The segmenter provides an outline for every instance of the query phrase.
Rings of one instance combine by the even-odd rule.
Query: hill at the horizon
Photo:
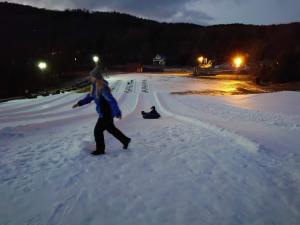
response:
[[[100,55],[103,63],[107,66],[131,63],[151,64],[153,57],[157,54],[164,54],[167,59],[167,65],[176,66],[192,66],[196,64],[196,58],[200,55],[204,55],[218,64],[230,61],[232,56],[239,53],[245,55],[248,62],[253,64],[263,61],[276,61],[286,58],[286,54],[290,52],[297,55],[300,50],[300,23],[263,26],[238,24],[204,26],[182,23],[161,23],[151,20],[142,19],[126,14],[115,12],[91,12],[84,10],[76,10],[56,11],[9,3],[0,3],[0,29],[2,33],[0,41],[1,52],[0,57],[1,69],[0,79],[5,89],[15,89],[16,80],[21,80],[21,86],[31,84],[33,79],[39,81],[40,77],[33,67],[39,59],[48,60],[52,65],[52,74],[58,74],[75,69],[88,68],[92,67],[91,55],[96,54]],[[2,90],[0,95],[11,95]],[[19,77],[20,72],[23,76]]]

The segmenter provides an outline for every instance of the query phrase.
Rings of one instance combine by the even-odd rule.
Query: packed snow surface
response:
[[[7,225],[61,225],[65,224],[80,225],[123,225],[160,224],[197,225],[222,224],[235,225],[252,224],[299,225],[300,218],[300,92],[284,92],[248,95],[224,96],[174,95],[170,92],[211,89],[223,83],[216,80],[204,80],[168,74],[122,74],[108,78],[113,94],[118,101],[123,114],[122,120],[116,120],[116,126],[132,139],[128,150],[124,151],[120,143],[110,135],[106,133],[106,156],[93,156],[89,153],[95,149],[93,131],[97,118],[94,103],[75,109],[71,108],[84,94],[70,92],[58,95],[0,103],[0,224]],[[144,120],[140,114],[141,110],[148,111],[153,104],[162,116],[159,120]]]

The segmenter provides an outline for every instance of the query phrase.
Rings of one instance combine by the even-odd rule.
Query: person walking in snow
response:
[[[73,107],[74,108],[87,104],[88,104],[92,101],[94,101],[96,105],[96,111],[98,112],[99,116],[98,120],[94,129],[94,133],[96,144],[96,150],[91,154],[96,155],[105,154],[105,147],[104,136],[103,132],[106,130],[110,133],[116,138],[123,144],[123,149],[127,149],[131,139],[124,135],[119,129],[115,127],[113,118],[115,117],[121,119],[122,115],[116,100],[112,95],[107,81],[103,77],[99,66],[96,66],[90,73],[90,80],[92,84],[90,92],[86,96],[86,97],[76,103]]]

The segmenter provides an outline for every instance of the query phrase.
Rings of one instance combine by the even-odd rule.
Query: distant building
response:
[[[166,57],[158,54],[153,58],[153,65],[158,65],[165,66],[166,64]]]

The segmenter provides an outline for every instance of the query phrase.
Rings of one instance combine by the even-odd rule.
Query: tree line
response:
[[[234,54],[242,54],[246,56],[249,64],[256,65],[256,72],[263,80],[282,82],[300,79],[300,23],[283,24],[279,25],[261,26],[239,24],[204,26],[182,23],[161,23],[116,12],[93,12],[78,9],[74,10],[56,11],[9,3],[0,3],[0,27],[1,31],[0,42],[1,49],[0,56],[0,98],[21,94],[25,88],[37,89],[60,82],[64,75],[71,71],[92,69],[93,63],[90,59],[94,53],[100,55],[102,61],[107,67],[131,63],[151,64],[153,57],[157,54],[164,54],[167,59],[167,65],[176,66],[192,66],[196,64],[196,58],[200,55],[204,55],[211,59],[218,65],[229,61]],[[41,73],[36,65],[39,60],[44,60],[50,63],[48,70]]]

